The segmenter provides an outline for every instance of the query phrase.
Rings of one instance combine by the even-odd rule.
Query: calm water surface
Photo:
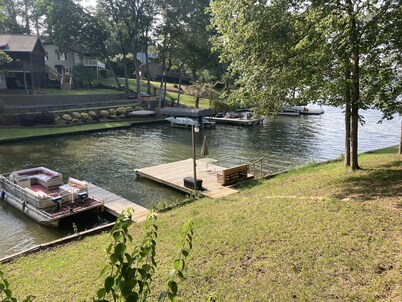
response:
[[[180,193],[147,180],[135,180],[134,169],[190,158],[191,154],[191,132],[187,129],[171,128],[169,124],[138,126],[128,129],[73,136],[35,140],[25,142],[0,145],[0,173],[38,166],[44,166],[62,173],[65,181],[70,176],[89,181],[126,198],[147,207],[151,207],[153,203],[161,200],[183,197]],[[322,161],[339,157],[343,150],[344,122],[341,108],[324,107],[325,114],[320,116],[280,117],[268,120],[264,125],[252,127],[240,127],[225,125],[217,125],[216,129],[202,129],[197,135],[197,149],[200,150],[204,134],[209,138],[209,157],[218,159],[219,165],[228,167],[249,162],[264,155],[265,168],[272,172],[314,161]],[[11,254],[41,243],[58,238],[69,232],[65,230],[55,230],[41,226],[6,204],[0,204],[0,257]],[[400,117],[377,124],[382,114],[375,111],[360,112],[365,116],[366,124],[360,128],[359,148],[360,152],[372,150],[398,144],[400,132]]]

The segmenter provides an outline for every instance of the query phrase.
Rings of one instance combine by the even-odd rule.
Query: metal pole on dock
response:
[[[197,188],[197,184],[196,167],[196,157],[195,140],[195,132],[198,132],[199,130],[198,126],[192,125],[192,140],[193,158],[193,174],[194,186],[193,188],[195,192]]]

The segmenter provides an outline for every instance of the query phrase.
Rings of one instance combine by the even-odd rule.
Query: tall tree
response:
[[[210,5],[214,16],[212,24],[219,34],[214,40],[215,46],[222,51],[221,58],[229,63],[230,70],[241,75],[237,81],[240,87],[233,96],[249,104],[251,99],[252,104],[266,111],[279,107],[286,101],[317,101],[346,106],[346,149],[350,148],[350,167],[354,170],[359,168],[357,155],[358,149],[358,126],[360,118],[359,109],[373,107],[381,109],[385,106],[397,107],[401,78],[399,73],[401,62],[397,54],[401,50],[395,41],[396,37],[391,27],[399,23],[396,11],[400,11],[400,2],[389,0],[300,1],[280,0],[262,3],[259,1],[213,0]]]

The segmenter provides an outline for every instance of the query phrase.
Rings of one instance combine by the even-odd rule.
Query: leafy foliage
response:
[[[109,263],[102,271],[101,275],[108,274],[105,279],[104,286],[97,291],[97,298],[93,301],[104,302],[109,301],[107,297],[111,297],[113,301],[146,301],[149,297],[151,293],[151,285],[157,264],[155,259],[156,253],[156,240],[158,236],[158,228],[155,222],[156,218],[155,214],[151,212],[146,224],[146,233],[145,237],[140,245],[135,247],[131,253],[127,251],[129,244],[132,244],[133,239],[128,230],[134,210],[130,209],[121,214],[112,230],[111,230],[113,241],[106,249],[109,256]],[[193,224],[191,221],[184,225],[182,230],[178,256],[174,261],[174,269],[171,271],[167,285],[168,289],[160,295],[159,301],[163,301],[167,296],[172,302],[178,293],[178,284],[175,278],[184,279],[185,260],[192,248]]]
[[[0,270],[0,298],[2,302],[16,302],[18,301],[17,298],[13,297],[12,291],[11,290],[9,286],[9,283],[5,277],[5,276],[4,272]],[[30,295],[26,297],[22,302],[29,302],[33,301],[34,298],[35,297]]]

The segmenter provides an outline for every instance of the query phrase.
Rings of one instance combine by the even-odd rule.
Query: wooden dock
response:
[[[132,219],[136,222],[144,221],[149,213],[149,210],[137,204],[108,191],[93,184],[89,182],[88,189],[88,194],[104,202],[104,207],[107,212],[117,217],[123,210],[130,208],[134,208],[134,213]]]
[[[186,177],[193,177],[193,160],[192,158],[184,160],[135,170],[138,176],[147,178],[187,193],[191,193],[194,190],[184,187],[183,179]],[[200,192],[204,195],[211,198],[220,198],[235,193],[239,192],[233,188],[222,186],[217,180],[217,173],[226,168],[214,164],[215,160],[211,159],[201,159],[197,161],[197,179],[203,179],[202,187],[206,189]]]

